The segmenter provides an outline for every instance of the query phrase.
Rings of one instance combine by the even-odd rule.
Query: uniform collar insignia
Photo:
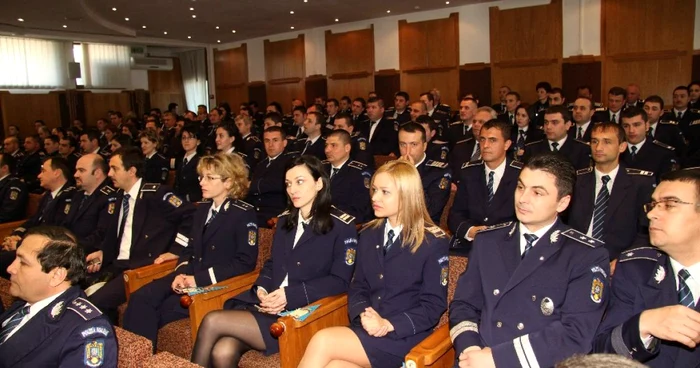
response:
[[[659,265],[656,271],[654,278],[658,285],[659,284],[663,281],[666,275],[666,273],[664,267],[661,265]]]
[[[52,319],[56,319],[61,314],[63,310],[64,303],[65,302],[61,301],[56,304],[53,307],[50,312],[50,315]]]
[[[560,230],[555,230],[550,236],[550,243],[555,243],[557,242],[559,238]]]

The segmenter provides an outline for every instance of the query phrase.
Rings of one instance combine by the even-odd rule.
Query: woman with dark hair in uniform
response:
[[[282,311],[290,311],[310,304],[322,298],[346,292],[353,273],[357,239],[354,218],[331,205],[330,182],[319,159],[311,156],[301,156],[290,161],[286,168],[285,182],[289,199],[288,210],[280,215],[273,241],[271,258],[266,262],[258,278],[251,289],[227,301],[222,311],[214,311],[206,315],[200,327],[193,352],[192,362],[207,367],[237,367],[242,354],[252,349],[271,354],[279,351],[278,341],[271,336],[268,329]]]

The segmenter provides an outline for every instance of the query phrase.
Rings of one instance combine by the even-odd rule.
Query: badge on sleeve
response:
[[[449,183],[447,178],[445,177],[444,177],[440,180],[439,187],[442,191],[443,190],[447,189]]]
[[[442,150],[441,153],[440,157],[441,157],[442,160],[445,160],[447,157],[447,152],[446,150]]]
[[[64,214],[68,215],[67,214],[69,213],[71,206],[70,202],[69,204],[68,202],[65,206],[64,210]]]
[[[178,197],[172,193],[167,193],[164,199],[167,199],[167,202],[171,204],[172,206],[177,208],[182,205],[182,200]]]
[[[591,290],[591,294],[590,296],[592,301],[599,304],[602,300],[603,295],[604,285],[603,281],[599,278],[595,277],[592,282]]]
[[[19,193],[19,191],[15,190],[11,190],[10,193],[10,200],[17,200]]]
[[[366,142],[362,141],[360,141],[359,144],[359,149],[363,151],[367,150],[366,149]]]
[[[347,248],[346,250],[345,259],[345,263],[350,266],[354,264],[355,262],[356,252],[355,248]]]
[[[89,367],[100,367],[104,362],[104,339],[96,339],[89,342],[85,344],[84,361],[85,365]]]
[[[440,283],[442,287],[447,286],[448,282],[449,272],[449,257],[445,256],[438,260],[438,264],[441,266],[440,279]]]
[[[113,213],[114,215],[115,209],[115,203],[111,202],[113,203],[109,203],[108,208],[108,214],[112,215]]]

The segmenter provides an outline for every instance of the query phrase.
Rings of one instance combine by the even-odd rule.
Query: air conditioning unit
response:
[[[131,57],[131,69],[142,70],[156,70],[169,71],[173,69],[173,60],[170,58],[144,57]]]

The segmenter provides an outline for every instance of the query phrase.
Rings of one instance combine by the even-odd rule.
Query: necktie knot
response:
[[[603,185],[607,185],[607,184],[611,179],[609,175],[604,175],[604,177],[603,175],[601,179],[603,184]]]
[[[558,142],[554,142],[551,144],[553,151],[557,152],[558,150],[559,143]]]
[[[188,164],[189,160],[186,158],[184,158],[183,161],[183,166],[186,166]]]
[[[523,129],[519,130],[519,132],[520,136],[524,137],[526,133],[525,130],[521,130]]]
[[[681,269],[678,273],[679,278],[687,282],[687,281],[690,277],[691,276],[688,270],[686,269]]]
[[[521,258],[524,258],[527,254],[533,247],[534,242],[538,239],[538,236],[534,234],[525,233],[523,235],[526,241],[526,245],[522,254]]]
[[[331,178],[332,178],[336,175],[337,175],[340,169],[338,168],[332,168],[331,174]]]
[[[578,127],[578,132],[577,139],[581,139],[583,136],[583,129],[582,127]]]
[[[392,228],[387,233],[387,240],[383,248],[384,252],[385,255],[392,245],[394,241],[394,236],[395,234]]]
[[[630,147],[632,154],[632,155],[636,155],[637,151],[637,147],[635,146],[631,146],[631,149]]]
[[[124,199],[124,200],[128,201],[130,200],[130,196],[127,192],[126,195],[125,193],[123,197]]]

